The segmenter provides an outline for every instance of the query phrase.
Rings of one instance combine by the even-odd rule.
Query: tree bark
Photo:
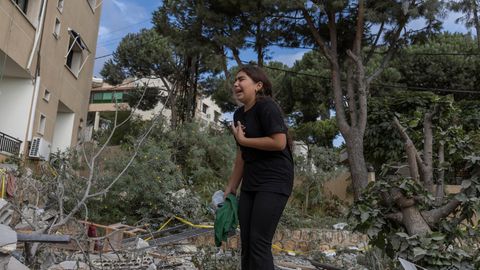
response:
[[[409,235],[418,235],[422,236],[431,233],[431,230],[428,224],[423,217],[421,213],[416,206],[415,200],[405,198],[400,189],[396,188],[391,190],[391,194],[397,206],[401,209],[403,225],[405,226]]]
[[[356,34],[352,46],[353,51],[347,51],[350,59],[354,64],[346,67],[349,74],[349,82],[347,86],[349,91],[349,95],[351,110],[349,114],[350,118],[350,125],[347,118],[345,110],[343,90],[341,80],[341,70],[337,51],[338,35],[336,25],[336,16],[335,12],[327,9],[328,25],[330,41],[328,44],[321,36],[309,12],[305,8],[301,11],[316,42],[329,62],[330,66],[336,114],[336,118],[339,129],[344,138],[346,143],[349,162],[355,199],[358,200],[368,183],[367,172],[363,150],[363,138],[366,126],[367,110],[367,96],[366,91],[368,87],[368,83],[365,79],[365,72],[361,57],[361,40],[364,28],[364,21],[365,5],[364,0],[358,1],[358,13],[356,27]]]
[[[473,13],[474,18],[474,22],[476,31],[477,43],[478,49],[480,49],[480,23],[478,15],[478,7],[477,0],[473,0],[473,6],[474,8],[472,13]]]
[[[367,168],[365,164],[364,154],[363,150],[363,136],[359,136],[356,132],[359,132],[354,130],[352,133],[355,133],[351,136],[345,137],[346,146],[348,155],[348,160],[352,179],[352,183],[355,197],[356,200],[360,199],[364,188],[368,185],[368,175]]]
[[[427,112],[424,117],[423,127],[424,137],[424,143],[423,158],[425,169],[423,172],[423,179],[425,188],[432,194],[435,192],[433,182],[433,143],[432,120],[433,112]]]
[[[439,144],[438,157],[438,173],[435,200],[436,205],[440,205],[443,203],[444,195],[445,197],[444,190],[444,182],[445,172],[443,163],[445,162],[444,149],[444,143],[440,142]]]
[[[404,129],[401,125],[399,121],[395,116],[393,121],[395,126],[400,133],[405,142],[405,149],[407,156],[407,158],[410,174],[411,177],[419,183],[420,179],[416,157],[417,155],[417,151],[413,143]]]
[[[446,217],[452,213],[461,203],[461,202],[454,198],[454,199],[450,200],[448,203],[441,207],[428,211],[426,211],[422,213],[424,217],[428,224],[432,226],[438,223],[441,219]]]

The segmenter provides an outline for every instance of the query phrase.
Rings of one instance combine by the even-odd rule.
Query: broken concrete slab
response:
[[[150,246],[147,241],[143,240],[142,238],[138,238],[136,244],[136,249],[144,249],[150,247]]]
[[[8,265],[6,269],[9,270],[30,270],[30,268],[29,268],[23,264],[15,258],[14,257],[10,257],[10,259]]]
[[[0,253],[4,253],[9,254],[16,249],[17,239],[17,233],[8,226],[1,224],[0,225]]]
[[[65,261],[63,262],[58,264],[50,267],[48,270],[90,270],[91,268],[86,264],[82,262],[78,261]]]
[[[2,199],[0,199],[0,224],[9,225],[11,221],[13,212],[14,211],[10,209],[10,205],[6,200]]]

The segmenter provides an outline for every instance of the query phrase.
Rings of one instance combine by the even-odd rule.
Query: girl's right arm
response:
[[[228,184],[224,192],[224,197],[225,197],[230,193],[236,194],[236,191],[242,179],[243,174],[244,162],[243,158],[242,157],[242,153],[239,147],[237,147],[236,156],[232,172],[229,179]]]

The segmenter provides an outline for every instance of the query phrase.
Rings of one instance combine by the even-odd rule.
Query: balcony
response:
[[[13,156],[19,156],[20,152],[20,148],[22,141],[19,140],[8,135],[4,133],[0,132],[0,153],[6,153]]]

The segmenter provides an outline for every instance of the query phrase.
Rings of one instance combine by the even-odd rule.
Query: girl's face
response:
[[[245,72],[241,71],[236,75],[234,86],[234,97],[244,104],[246,105],[251,103],[255,101],[256,93],[258,91],[262,88],[263,84],[262,82],[254,82]]]

